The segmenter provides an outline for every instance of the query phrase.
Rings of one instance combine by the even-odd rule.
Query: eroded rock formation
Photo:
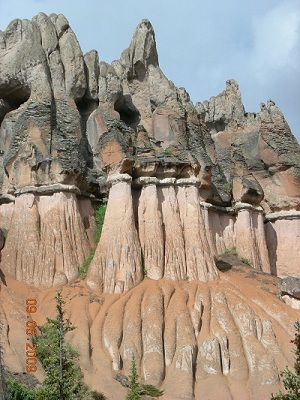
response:
[[[31,20],[14,20],[0,36],[0,228],[2,296],[12,296],[14,283],[20,286],[19,302],[29,290],[40,298],[40,322],[47,314],[47,299],[54,291],[41,288],[63,287],[66,298],[77,288],[81,296],[70,305],[70,312],[75,324],[79,321],[77,306],[86,312],[78,334],[70,335],[70,340],[80,348],[81,363],[92,386],[125,396],[112,375],[118,372],[128,374],[132,352],[136,353],[141,379],[166,388],[165,399],[221,398],[228,399],[264,399],[279,388],[278,370],[291,361],[283,344],[290,340],[295,310],[285,316],[286,306],[272,294],[262,294],[254,284],[247,286],[247,275],[240,279],[233,273],[224,273],[217,268],[216,261],[219,254],[233,252],[262,277],[300,275],[300,148],[281,112],[272,100],[262,105],[259,113],[245,112],[237,82],[228,79],[224,92],[201,103],[193,104],[184,88],[178,88],[166,78],[159,66],[154,31],[149,21],[144,20],[138,25],[128,49],[112,65],[100,60],[95,49],[83,55],[75,35],[64,16],[39,14]],[[9,367],[22,369],[23,365],[19,343],[10,333],[19,324],[9,316],[11,304],[5,300],[2,314],[6,332]],[[100,242],[95,244],[96,223],[93,208],[99,203],[108,202]],[[78,283],[80,268],[95,246],[95,254],[87,273],[86,285]],[[23,315],[18,303],[18,316]]]
[[[292,363],[293,357],[290,340],[293,336],[293,322],[300,313],[288,306],[277,297],[277,278],[243,267],[233,267],[230,271],[220,272],[220,279],[206,283],[198,281],[187,282],[183,281],[177,282],[165,279],[157,281],[148,278],[125,294],[103,294],[88,289],[83,281],[64,286],[62,294],[66,302],[67,313],[77,328],[69,334],[68,339],[80,352],[80,364],[83,369],[87,383],[92,387],[103,392],[109,399],[122,400],[126,395],[126,389],[113,378],[118,374],[129,376],[132,355],[134,351],[141,381],[162,387],[165,391],[163,398],[169,400],[209,398],[213,400],[242,400],[264,400],[280,388],[279,370]],[[38,310],[34,317],[38,325],[43,325],[46,316],[55,316],[55,289],[39,290],[8,279],[2,287],[1,318],[4,328],[5,361],[10,369],[22,372],[25,366],[24,345],[26,338],[25,325],[24,299],[34,296],[38,303]],[[39,363],[37,377],[43,378],[42,369]]]

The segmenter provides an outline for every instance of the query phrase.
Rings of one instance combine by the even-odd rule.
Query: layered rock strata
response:
[[[281,244],[281,229],[268,229],[267,244],[271,258],[267,253],[261,206],[264,213],[276,212],[282,209],[293,212],[299,209],[300,150],[281,112],[271,100],[257,114],[245,112],[237,82],[228,79],[224,92],[194,106],[184,88],[178,88],[166,78],[159,66],[154,30],[149,21],[143,20],[138,26],[128,49],[111,65],[99,60],[98,53],[93,50],[83,55],[75,35],[64,16],[39,14],[30,21],[14,20],[0,36],[0,163],[1,203],[6,203],[25,193],[56,198],[60,193],[70,192],[70,208],[84,196],[99,198],[109,196],[117,204],[116,188],[109,189],[106,177],[128,174],[134,182],[151,178],[153,183],[142,184],[140,189],[128,187],[118,201],[120,209],[127,213],[130,228],[124,226],[121,215],[115,231],[119,248],[115,252],[109,243],[109,236],[99,244],[90,274],[90,283],[97,282],[111,292],[128,289],[140,281],[142,268],[154,278],[211,280],[217,276],[212,256],[233,247],[257,269],[280,274],[288,274],[288,267],[283,266],[286,245]],[[199,201],[221,207],[219,211],[245,202],[251,206],[242,207],[234,218],[199,209]],[[7,255],[12,251],[7,247],[3,252],[3,271],[38,284],[39,280],[28,277],[33,273],[16,271],[26,264],[17,261],[18,268],[9,266]],[[91,204],[86,201],[87,213],[78,223],[85,226],[78,229],[92,245],[94,225]],[[66,280],[55,278],[57,263],[51,256],[43,274],[45,287]],[[76,246],[66,244],[64,257],[74,261],[74,271],[78,269],[84,258]],[[40,210],[24,202],[29,223],[36,227]],[[39,257],[39,236],[36,228],[32,228],[32,254]],[[128,231],[128,245],[133,246],[132,254],[124,254],[120,230]],[[18,225],[16,217],[8,222],[5,215],[1,229],[9,225],[14,237]],[[61,228],[53,231],[56,243],[61,243]],[[17,254],[24,254],[21,241],[13,245]],[[15,205],[6,206],[18,216],[18,198]],[[104,234],[114,219],[110,210]],[[293,218],[293,230],[298,233],[299,219]],[[296,244],[292,251],[295,261],[299,256],[299,250]],[[52,206],[57,208],[53,215],[61,213],[59,204],[55,201]],[[74,279],[77,273],[68,271],[67,280]],[[294,260],[290,269],[296,275],[298,269]],[[199,180],[199,189],[192,185],[190,179]],[[33,265],[39,265],[41,258],[35,258]],[[120,268],[120,259],[128,260]],[[58,267],[66,272],[69,267]],[[9,239],[6,246],[13,246]]]
[[[36,321],[39,326],[55,314],[53,286],[62,290],[69,316],[77,329],[66,338],[79,350],[86,383],[116,400],[124,399],[126,392],[114,378],[118,374],[129,375],[133,352],[136,357],[138,372],[143,382],[155,384],[165,390],[165,400],[187,399],[263,400],[281,388],[279,371],[293,363],[290,342],[298,313],[278,299],[277,278],[271,276],[299,275],[300,244],[300,149],[282,114],[272,100],[262,105],[259,113],[246,113],[236,80],[228,80],[224,91],[211,99],[194,105],[185,89],[177,87],[166,78],[159,66],[154,31],[149,21],[144,20],[138,25],[128,49],[112,65],[100,60],[95,49],[83,55],[75,35],[64,16],[39,14],[31,20],[14,20],[0,36],[0,216],[1,278],[0,309],[6,364],[11,370],[24,370],[25,313],[24,302],[29,297],[38,299]],[[107,208],[99,244],[95,243],[96,224],[94,207],[107,201]],[[223,269],[215,262],[220,254],[232,252],[251,267],[228,265]],[[85,280],[79,280],[79,271],[91,250],[96,251]],[[38,364],[37,378],[44,379],[42,367]]]

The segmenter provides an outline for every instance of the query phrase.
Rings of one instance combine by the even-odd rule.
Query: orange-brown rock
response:
[[[290,341],[294,331],[293,324],[299,314],[277,298],[277,280],[259,272],[253,274],[249,268],[234,266],[229,270],[220,273],[219,279],[207,283],[194,282],[145,279],[141,284],[123,294],[102,294],[88,289],[83,281],[64,286],[62,293],[66,303],[67,314],[77,328],[68,334],[67,340],[80,351],[80,364],[83,369],[87,383],[93,388],[102,391],[109,398],[120,400],[126,396],[126,390],[114,378],[118,372],[126,376],[130,373],[132,353],[134,352],[141,381],[154,384],[164,389],[164,399],[200,399],[205,398],[231,400],[263,400],[281,388],[278,371],[293,363],[292,345]],[[40,290],[15,281],[8,277],[1,289],[1,319],[4,324],[4,359],[10,369],[22,372],[25,366],[24,344],[26,337],[24,326],[26,319],[24,302],[27,297],[37,298],[37,313],[33,316],[39,326],[45,322],[46,316],[55,317],[55,289]],[[38,364],[37,378],[43,379],[42,367]]]

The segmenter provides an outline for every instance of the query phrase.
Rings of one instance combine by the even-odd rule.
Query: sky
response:
[[[143,18],[150,19],[155,31],[160,67],[168,78],[178,87],[185,86],[193,102],[208,100],[224,90],[227,78],[237,80],[247,112],[259,112],[261,103],[271,98],[282,111],[294,134],[300,143],[300,0],[135,0],[0,0],[0,30],[5,30],[10,21],[16,18],[25,18],[30,19],[41,11],[47,14],[56,13],[65,15],[75,33],[84,54],[92,49],[97,49],[101,61],[109,62],[119,58],[122,51],[128,47],[136,27]]]

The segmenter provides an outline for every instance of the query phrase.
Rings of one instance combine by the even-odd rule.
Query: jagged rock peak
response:
[[[129,77],[135,78],[135,77],[139,79],[143,78],[150,64],[155,67],[159,66],[157,48],[156,49],[155,33],[152,25],[149,20],[143,19],[137,27],[134,34],[130,45],[128,49],[123,53],[122,57],[125,62],[129,68]]]

